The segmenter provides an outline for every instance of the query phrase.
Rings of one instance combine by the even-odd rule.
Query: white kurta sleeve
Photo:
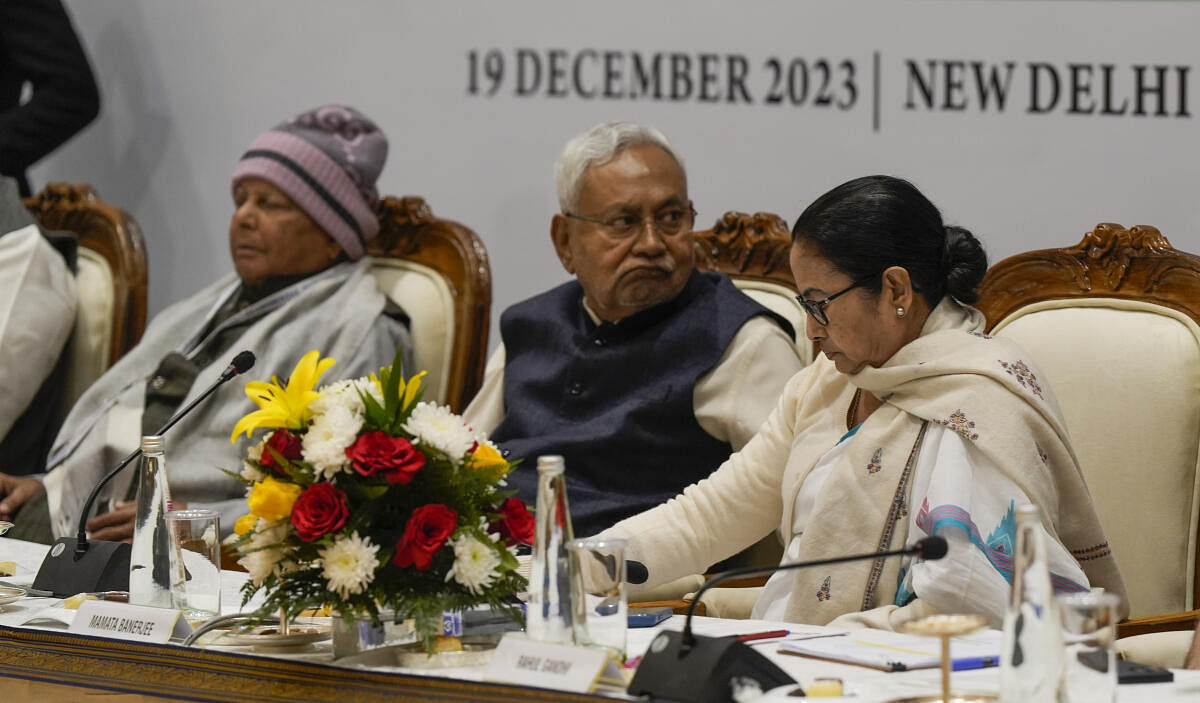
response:
[[[788,380],[803,368],[804,364],[793,341],[779,325],[766,316],[757,316],[746,322],[733,338],[715,367],[697,381],[692,392],[696,420],[703,430],[718,440],[729,442],[735,452],[741,450],[750,440],[769,416]]]
[[[698,571],[749,546],[778,527],[783,515],[780,489],[791,446],[796,439],[796,407],[806,380],[798,375],[789,381],[774,410],[753,439],[740,451],[734,454],[707,478],[687,488],[678,496],[661,505],[622,521],[600,535],[607,537],[623,537],[631,540],[627,558],[644,563],[650,572],[646,588]]]
[[[506,357],[505,346],[501,343],[489,357],[484,374],[484,378],[480,389],[463,413],[463,420],[473,429],[490,435],[504,418],[504,373]]]

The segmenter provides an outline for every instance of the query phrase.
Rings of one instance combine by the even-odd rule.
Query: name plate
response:
[[[623,690],[627,683],[619,661],[607,650],[530,640],[523,633],[508,633],[500,642],[484,675],[485,680],[536,686],[564,691],[584,693],[592,692],[598,684],[618,687]]]
[[[179,610],[133,605],[126,603],[96,600],[84,600],[68,630],[73,633],[144,642],[165,644],[173,637],[185,638],[191,631],[190,625]]]

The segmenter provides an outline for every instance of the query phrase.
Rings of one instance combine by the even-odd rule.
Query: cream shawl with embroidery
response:
[[[751,443],[708,478],[662,506],[622,522],[604,534],[631,538],[630,558],[644,562],[650,570],[650,585],[698,570],[749,545],[773,528],[790,537],[796,496],[807,474],[845,432],[845,414],[856,387],[870,392],[885,401],[858,429],[820,492],[801,542],[800,561],[900,548],[905,542],[910,457],[925,422],[936,422],[964,436],[1043,510],[1046,530],[1078,559],[1091,584],[1125,596],[1125,589],[1072,450],[1056,400],[1024,352],[1009,340],[982,335],[983,315],[946,298],[931,312],[920,337],[899,350],[885,365],[852,375],[840,374],[827,359],[820,359],[790,381],[776,410]],[[823,625],[841,615],[893,603],[898,583],[899,559],[796,570],[786,619]]]

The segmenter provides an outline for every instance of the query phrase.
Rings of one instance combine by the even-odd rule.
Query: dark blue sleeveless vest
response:
[[[574,281],[508,308],[501,317],[501,333],[506,352],[504,387],[505,418],[490,437],[513,457],[525,459],[507,480],[527,504],[536,502],[536,457],[560,453],[565,459],[569,502],[576,536],[588,536],[673,497],[687,486],[711,474],[731,453],[730,445],[707,434],[695,420],[693,394],[695,382],[715,366],[740,327],[757,315],[769,315],[794,337],[790,324],[743,294],[723,274],[695,272],[676,299],[613,323],[595,324],[584,309],[582,287]],[[746,393],[777,393],[782,389],[743,389]]]

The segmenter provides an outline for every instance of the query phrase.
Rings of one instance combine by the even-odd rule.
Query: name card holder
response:
[[[607,650],[530,640],[520,633],[508,633],[501,639],[484,675],[484,680],[535,686],[570,692],[593,693],[598,684],[624,689],[627,683],[621,664],[613,654]]]
[[[117,602],[97,600],[84,600],[68,630],[73,633],[127,640],[164,644],[173,637],[181,639],[191,634],[191,626],[179,610],[135,605]]]

